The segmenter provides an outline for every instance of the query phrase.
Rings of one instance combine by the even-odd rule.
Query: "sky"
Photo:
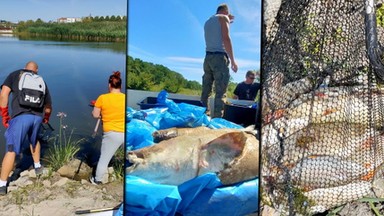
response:
[[[205,47],[203,25],[208,18],[216,13],[217,6],[222,3],[227,3],[231,12],[235,17],[234,23],[230,24],[230,34],[236,62],[239,68],[237,73],[230,72],[234,82],[240,82],[245,79],[245,75],[248,70],[260,70],[260,64],[261,17],[261,0],[229,0],[224,2],[223,0],[161,0],[130,0],[128,6],[128,55],[145,61],[163,65],[174,71],[181,73],[186,79],[201,82],[203,71],[202,67],[205,54]]]
[[[51,21],[55,21],[61,17],[83,17],[91,15],[94,16],[109,16],[114,15],[127,16],[127,0],[0,0],[0,20],[15,22],[30,20],[35,20],[39,18],[46,22]]]
[[[227,3],[230,9],[230,13],[235,16],[235,20],[230,26],[230,32],[235,58],[239,68],[237,73],[230,72],[234,82],[241,82],[245,77],[245,73],[249,70],[260,70],[261,8],[261,0],[229,0],[225,2],[221,0],[131,0],[86,0],[0,0],[0,20],[5,20],[13,22],[41,19],[46,22],[56,20],[61,17],[73,17],[118,15],[123,16],[128,14],[128,55],[145,61],[163,65],[174,71],[181,73],[186,79],[201,82],[203,71],[202,67],[205,53],[205,47],[203,27],[206,20],[215,13],[218,5],[222,3]]]

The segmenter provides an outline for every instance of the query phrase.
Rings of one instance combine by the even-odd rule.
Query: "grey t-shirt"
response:
[[[222,38],[221,25],[219,19],[219,15],[212,15],[206,22],[204,26],[204,31],[206,46],[206,51],[211,52],[226,52],[224,46],[223,40]]]

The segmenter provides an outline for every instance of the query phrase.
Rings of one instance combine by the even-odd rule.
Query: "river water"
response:
[[[53,112],[50,119],[50,123],[55,130],[54,133],[58,131],[60,126],[59,119],[57,116],[58,112],[64,112],[68,116],[63,119],[63,125],[67,126],[66,130],[68,133],[73,129],[76,137],[86,138],[90,147],[100,145],[101,135],[101,127],[99,127],[98,136],[94,139],[90,138],[96,125],[96,121],[91,115],[92,108],[89,106],[89,102],[96,99],[99,95],[108,91],[108,79],[114,70],[122,73],[123,86],[125,87],[125,83],[126,47],[125,43],[90,42],[60,41],[55,41],[43,39],[23,39],[10,35],[0,35],[0,83],[2,83],[10,72],[23,68],[26,62],[33,60],[39,64],[39,74],[43,76],[49,88],[53,102]],[[5,149],[4,133],[5,128],[0,124],[0,159],[2,159]]]

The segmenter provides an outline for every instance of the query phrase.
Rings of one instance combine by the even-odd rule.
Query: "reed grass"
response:
[[[52,170],[57,171],[61,167],[69,162],[74,159],[77,153],[80,149],[80,143],[85,140],[83,138],[75,140],[72,139],[74,130],[73,128],[68,135],[66,130],[67,126],[63,124],[63,120],[66,116],[66,113],[60,112],[56,115],[60,118],[59,133],[55,137],[51,138],[48,142],[52,147],[48,149],[47,154],[43,159],[48,165]]]

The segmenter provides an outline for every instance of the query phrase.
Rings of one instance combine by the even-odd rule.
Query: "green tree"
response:
[[[383,4],[378,8],[376,10],[376,20],[378,25],[384,27],[384,4]]]
[[[43,24],[45,22],[43,21],[42,21],[39,17],[35,22],[35,24]]]

